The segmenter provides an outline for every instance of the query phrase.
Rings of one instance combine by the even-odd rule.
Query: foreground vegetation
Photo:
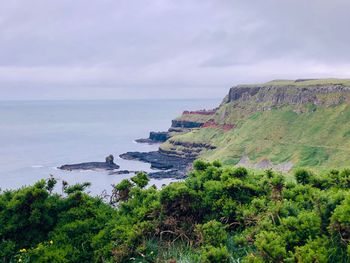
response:
[[[222,166],[220,162],[207,163],[199,160],[194,165],[194,169],[185,181],[173,183],[159,190],[154,187],[145,188],[148,182],[147,174],[140,173],[129,180],[124,180],[114,187],[112,196],[92,197],[83,192],[89,183],[69,186],[63,181],[61,194],[57,193],[57,181],[53,178],[17,190],[1,192],[0,197],[0,262],[7,262],[349,262],[350,258],[350,170],[337,171],[333,170],[323,175],[315,175],[305,170],[298,170],[295,174],[295,180],[286,181],[284,176],[269,170],[263,173],[248,172],[245,168],[235,168]]]

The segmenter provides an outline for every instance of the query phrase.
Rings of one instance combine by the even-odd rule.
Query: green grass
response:
[[[274,80],[269,82],[258,84],[252,84],[240,85],[238,86],[245,87],[253,87],[258,86],[262,87],[275,86],[288,86],[303,87],[307,86],[328,85],[339,85],[350,86],[350,79],[344,79],[328,78],[326,79],[313,79],[301,81],[295,80]]]

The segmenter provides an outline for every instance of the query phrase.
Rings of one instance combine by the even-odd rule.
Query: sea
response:
[[[119,155],[128,151],[152,151],[157,149],[159,145],[153,145],[136,143],[135,139],[148,137],[150,131],[165,131],[171,126],[171,120],[177,117],[185,110],[212,109],[220,103],[220,99],[202,100],[186,100],[109,100],[87,101],[0,101],[0,190],[15,189],[25,186],[31,185],[41,179],[46,179],[53,175],[58,181],[58,189],[63,179],[71,185],[77,183],[90,182],[91,186],[87,191],[92,195],[100,195],[104,192],[110,193],[113,185],[126,178],[130,178],[134,174],[119,175],[111,174],[106,171],[63,171],[56,168],[60,165],[94,161],[104,161],[107,155],[114,154],[115,162],[120,166],[120,170],[142,170],[147,172],[151,171],[149,164],[136,161],[119,159]],[[151,179],[150,184],[155,184],[159,189],[162,185],[170,183],[173,179]]]

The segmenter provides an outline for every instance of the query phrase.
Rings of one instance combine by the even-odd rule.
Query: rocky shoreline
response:
[[[150,152],[128,152],[120,155],[119,157],[126,160],[135,160],[143,162],[150,163],[151,165],[151,169],[155,169],[160,171],[149,173],[149,177],[154,178],[172,178],[181,179],[186,177],[186,172],[189,170],[194,159],[190,158],[184,158],[176,156],[167,155],[158,151],[154,151]]]
[[[166,151],[160,148],[156,151],[146,152],[127,152],[118,156],[121,158],[127,160],[134,160],[142,162],[149,163],[154,172],[149,172],[148,174],[150,178],[160,179],[167,178],[182,179],[186,177],[187,173],[191,168],[193,162],[197,157],[201,149],[213,149],[214,147],[210,145],[194,143],[193,145],[188,145],[186,144],[180,145],[189,149],[185,154],[180,155],[170,150]],[[176,145],[182,144],[179,142],[172,142],[170,138],[177,134],[189,131],[191,129],[195,129],[203,126],[205,122],[199,122],[184,120],[173,120],[170,128],[166,131],[156,132],[154,131],[150,132],[149,137],[144,139],[136,139],[136,143],[160,144],[168,141]],[[74,164],[68,164],[58,167],[59,169],[68,171],[79,170],[101,170],[110,171],[109,174],[114,175],[118,175],[134,173],[139,171],[119,170],[119,165],[115,164],[113,155],[109,155],[104,162],[90,162]],[[202,110],[204,111],[192,112],[184,112],[185,115],[194,114],[209,116],[214,112]]]

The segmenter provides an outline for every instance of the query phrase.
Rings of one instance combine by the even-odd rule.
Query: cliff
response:
[[[198,157],[210,160],[220,159],[229,164],[238,164],[256,168],[274,168],[286,171],[300,166],[314,168],[318,170],[327,167],[345,167],[350,156],[350,80],[329,79],[321,80],[277,80],[262,84],[246,85],[240,85],[232,87],[220,106],[214,110],[185,112],[178,118],[172,122],[171,134],[169,139],[160,146],[161,151],[172,155]]]
[[[310,103],[317,105],[321,105],[338,104],[342,102],[346,99],[349,103],[350,86],[345,86],[342,84],[311,85],[311,84],[299,86],[290,84],[286,85],[279,85],[274,82],[270,82],[275,84],[268,85],[246,86],[237,86],[230,89],[227,102],[240,101],[248,101],[258,103],[267,103],[272,106],[279,106],[287,104],[291,105],[306,104]],[[296,84],[299,82],[293,82]],[[332,95],[334,96],[327,96]]]

